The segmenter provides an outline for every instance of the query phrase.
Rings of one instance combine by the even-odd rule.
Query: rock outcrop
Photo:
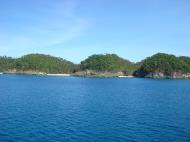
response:
[[[80,70],[82,71],[77,71],[72,74],[72,75],[77,76],[85,76],[89,77],[87,76],[91,77],[89,76],[94,77],[116,77],[121,76],[125,76],[128,74],[126,72],[118,71],[119,72],[114,71],[116,72],[112,71],[102,71],[88,70]]]
[[[134,76],[138,77],[153,78],[164,78],[179,79],[190,79],[190,73],[177,72],[165,73],[157,71],[151,72],[147,72],[139,70],[140,71],[136,71],[134,74]]]

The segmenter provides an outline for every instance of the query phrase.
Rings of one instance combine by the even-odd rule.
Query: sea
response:
[[[24,75],[3,75],[0,75],[0,142],[190,142],[190,80],[155,79],[135,78],[107,78],[63,77]]]

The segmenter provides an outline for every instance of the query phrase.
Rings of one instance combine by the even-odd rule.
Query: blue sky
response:
[[[29,0],[0,0],[0,55],[4,55],[18,57],[30,53],[41,53],[54,55],[78,63],[87,57],[92,54],[107,53],[115,53],[122,57],[123,57],[132,61],[139,61],[144,58],[158,52],[164,52],[177,55],[183,55],[190,56],[190,0]]]

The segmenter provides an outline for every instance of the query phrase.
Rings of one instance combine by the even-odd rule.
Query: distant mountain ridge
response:
[[[158,53],[154,55],[145,59],[138,63],[134,63],[128,60],[122,58],[115,54],[96,54],[90,56],[79,64],[75,64],[62,58],[56,57],[50,55],[38,54],[30,54],[23,56],[19,58],[13,58],[4,56],[0,57],[0,72],[9,73],[22,73],[33,74],[37,73],[64,74],[70,74],[80,76],[102,76],[106,77],[117,76],[127,76],[132,75],[137,77],[160,78],[190,78],[190,57],[182,56],[178,57],[164,53]]]

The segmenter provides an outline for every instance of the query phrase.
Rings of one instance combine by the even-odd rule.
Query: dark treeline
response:
[[[151,72],[160,72],[164,74],[169,75],[173,73],[174,72],[186,73],[190,73],[190,57],[180,56],[182,57],[176,57],[176,56],[163,53],[159,53],[140,61],[142,62],[134,63],[120,57],[115,54],[104,54],[94,55],[90,56],[79,64],[75,64],[69,61],[65,60],[61,58],[55,57],[49,55],[37,54],[31,54],[23,56],[24,57],[14,59],[14,58],[4,56],[0,57],[0,72],[5,72],[8,70],[20,70],[25,71],[30,70],[43,72],[48,73],[71,73],[82,70],[108,71],[112,72],[116,72],[120,71],[123,72],[127,72],[128,75],[145,76]]]

